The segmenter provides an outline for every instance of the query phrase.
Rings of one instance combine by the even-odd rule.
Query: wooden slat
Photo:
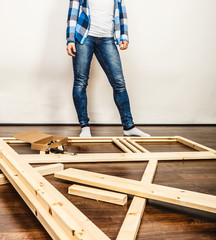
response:
[[[99,201],[101,201],[124,206],[127,201],[127,195],[125,194],[99,189],[74,184],[68,188],[68,193],[74,195],[92,199]]]
[[[120,142],[126,146],[128,147],[126,148],[129,148],[132,152],[136,153],[140,153],[141,151],[135,147],[135,146],[130,143],[131,142],[126,141],[126,139],[119,139]]]
[[[117,240],[126,240],[124,239],[130,240],[134,240],[136,239],[139,228],[147,202],[147,199],[138,197],[134,197],[129,208],[127,213],[120,230],[116,239]],[[146,183],[150,183],[153,181],[156,171],[158,163],[158,161],[156,160],[150,160],[144,172],[141,182]]]
[[[71,168],[55,173],[55,177],[71,181],[102,188],[134,195],[140,197],[148,198],[169,203],[187,207],[194,208],[200,210],[216,213],[216,196],[189,191],[180,189],[162,186],[154,184],[148,184],[133,180],[101,174]]]
[[[155,141],[160,140],[164,141],[168,141],[172,140],[171,141],[175,140],[176,142],[176,137],[170,136],[153,136],[149,137],[128,137],[130,138],[136,141],[136,140],[141,141]],[[89,141],[100,140],[112,140],[113,136],[107,137],[93,137],[89,138],[81,137],[69,137],[69,139],[76,140],[85,140]],[[117,136],[115,137],[118,138],[125,138],[127,137]]]
[[[0,173],[0,185],[3,185],[9,183],[9,182],[3,173]]]
[[[131,153],[111,153],[83,154],[71,155],[65,154],[59,155],[61,154],[47,154],[43,155],[37,154],[21,154],[22,159],[29,163],[67,163],[79,163],[102,162],[128,162],[143,161],[147,161],[151,159],[156,159],[165,161],[174,160],[196,160],[203,159],[201,160],[207,159],[211,160],[216,158],[215,154],[207,151],[203,151],[201,152],[159,152],[135,153],[137,154]]]
[[[216,154],[216,150],[213,149],[203,145],[196,142],[180,136],[175,137],[177,138],[177,141],[181,143],[190,147],[199,151],[208,151],[213,153]]]
[[[33,213],[37,218],[46,230],[51,237],[55,240],[60,240],[64,239],[66,240],[75,239],[77,240],[79,238],[71,237],[71,238],[65,233],[64,229],[59,226],[59,225],[50,213],[46,210],[41,202],[37,200],[35,196],[17,175],[15,170],[8,165],[4,165],[3,160],[1,158],[0,161],[0,166],[2,167],[4,166],[4,170],[10,182],[28,206]]]
[[[42,176],[46,176],[52,174],[53,174],[58,171],[60,171],[64,169],[64,165],[59,163],[55,164],[54,164],[43,166],[33,168],[38,171]],[[0,176],[0,185],[3,185],[9,183],[9,182],[3,173],[1,173]]]
[[[148,138],[146,137],[129,137],[131,139],[137,142],[155,142],[159,143],[170,142],[177,142],[176,137],[170,136],[153,136]],[[82,137],[68,137],[68,143],[73,143],[71,142],[77,143],[81,142],[79,143],[86,142],[84,143],[93,142],[103,142],[101,143],[112,142],[112,137],[92,137],[88,138]],[[1,137],[0,139],[1,139],[8,143],[25,143],[25,142],[18,140],[13,137]],[[118,138],[124,139],[128,137],[123,137],[119,136],[120,137],[115,137]]]
[[[117,138],[113,138],[112,140],[114,144],[115,143],[123,152],[128,153],[132,153],[132,151],[119,140]]]
[[[82,239],[91,240],[96,238],[101,239],[108,240],[109,238],[81,212],[53,186],[35,170],[27,163],[22,160],[16,152],[7,145],[4,141],[0,140],[0,166],[2,171],[18,192],[23,198],[33,212],[37,212],[36,216],[43,216],[44,223],[42,220],[41,222],[45,228],[54,239]],[[57,234],[56,230],[66,235],[67,237],[63,238],[60,236],[56,237]],[[47,214],[52,216],[52,223],[48,217],[47,219]],[[36,204],[32,206],[32,201]],[[17,185],[18,181],[20,185]],[[52,225],[53,221],[55,224]],[[36,207],[40,206],[40,208]]]
[[[136,147],[136,148],[140,150],[140,152],[151,152],[149,151],[145,148],[140,145],[134,141],[135,140],[129,139],[127,138],[126,140],[132,145]]]

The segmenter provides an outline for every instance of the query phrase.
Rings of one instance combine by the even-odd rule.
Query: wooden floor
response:
[[[173,240],[179,239],[183,240],[196,239],[216,239],[216,215],[200,211],[149,200],[141,225],[137,240]],[[10,184],[0,186],[0,239],[10,240],[51,239],[38,221]],[[202,160],[196,161],[160,162],[158,168],[154,183],[169,186],[210,194],[216,195],[216,160]],[[67,194],[67,189],[71,184],[67,182],[56,179],[52,176],[45,177],[106,234],[112,239],[115,239],[131,202],[132,196],[129,196],[129,201],[124,207],[106,203],[104,203],[73,196]],[[147,126],[139,128],[153,136],[182,136],[212,148],[216,149],[216,127],[166,126]],[[109,163],[75,164],[65,164],[65,168],[72,167],[133,179],[140,180],[147,163],[137,162],[135,163]],[[15,126],[5,127],[0,127],[0,137],[11,136],[16,133],[32,129],[36,129],[45,133],[57,135],[77,137],[80,131],[79,127],[73,126],[27,126],[23,127]],[[121,152],[118,148],[111,144],[104,146],[104,144],[84,144],[72,147],[70,151],[81,152]],[[92,126],[92,136],[123,136],[121,126]],[[180,144],[161,145],[157,144],[149,146],[148,144],[144,147],[153,152],[158,151],[191,151],[191,149]],[[29,145],[16,147],[17,153],[27,153],[31,152]]]

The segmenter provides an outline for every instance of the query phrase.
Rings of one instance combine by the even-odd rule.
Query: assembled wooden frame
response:
[[[195,160],[216,159],[216,150],[180,136],[172,137],[99,137],[83,138],[69,137],[67,145],[73,145],[73,143],[113,143],[121,149],[124,153],[80,153],[74,155],[64,154],[19,154],[11,148],[9,144],[26,144],[25,142],[17,140],[14,138],[0,138],[0,167],[3,173],[0,176],[0,183],[6,181],[5,176],[14,187],[53,239],[98,239],[110,239],[67,199],[44,178],[38,170],[31,167],[30,163],[79,163],[102,162],[148,162],[141,181],[138,181],[75,169],[71,168],[63,170],[58,168],[51,173],[55,173],[55,177],[78,183],[109,190],[134,195],[134,196],[116,240],[129,240],[136,239],[140,224],[145,208],[147,199],[152,199],[156,200],[209,212],[216,213],[216,196],[153,184],[153,180],[157,169],[158,161],[183,160]],[[178,142],[191,148],[198,150],[193,152],[150,152],[138,143],[173,143]]]

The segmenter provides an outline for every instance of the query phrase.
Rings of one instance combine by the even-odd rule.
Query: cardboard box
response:
[[[37,130],[31,130],[29,131],[28,131],[16,134],[14,136],[16,139],[30,143],[31,143],[31,149],[39,150],[44,151],[48,148],[55,148],[62,145],[66,144],[69,138],[65,137],[51,135],[36,131]],[[51,141],[55,141],[54,143],[50,143]]]

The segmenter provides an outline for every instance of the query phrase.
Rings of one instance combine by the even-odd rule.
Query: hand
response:
[[[128,41],[120,41],[120,50],[126,50],[128,47]]]
[[[72,48],[74,53],[75,51],[76,53],[76,50],[75,43],[71,42],[70,41],[67,45],[67,51],[68,55],[69,55],[73,57],[77,56],[76,55],[72,53]]]

